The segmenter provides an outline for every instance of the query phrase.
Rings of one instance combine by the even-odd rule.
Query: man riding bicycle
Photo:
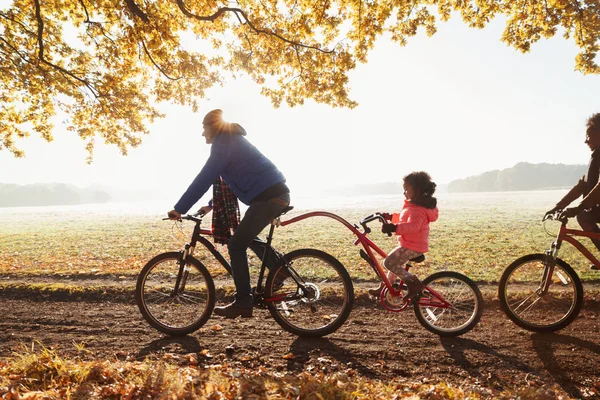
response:
[[[557,203],[555,207],[548,211],[545,215],[551,214],[558,211],[563,210],[562,215],[569,218],[576,217],[579,224],[584,231],[600,233],[600,228],[597,226],[600,221],[600,186],[599,182],[600,170],[600,113],[596,113],[587,120],[587,124],[585,142],[592,152],[587,172],[569,192]],[[583,199],[579,205],[575,207],[565,208],[582,195]],[[595,246],[600,250],[600,240],[596,239],[591,239]]]

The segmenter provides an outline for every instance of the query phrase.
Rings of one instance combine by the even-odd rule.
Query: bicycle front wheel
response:
[[[347,319],[351,311],[354,299],[353,284],[347,271],[337,259],[325,252],[313,249],[301,249],[285,254],[286,263],[278,268],[271,269],[267,278],[266,287],[266,302],[272,316],[281,327],[289,332],[300,336],[311,337],[320,337],[331,333],[338,329]]]
[[[449,271],[440,271],[429,276],[423,282],[425,287],[420,298],[414,307],[414,312],[421,325],[431,332],[444,337],[459,336],[473,329],[479,321],[483,312],[483,298],[477,285],[468,277],[457,272]]]
[[[180,253],[171,252],[158,255],[146,264],[138,277],[136,289],[136,301],[141,313],[150,325],[162,332],[172,335],[184,335],[192,332],[203,326],[210,317],[215,304],[215,290],[213,281],[207,269],[196,258],[188,257],[179,280],[179,285],[176,289],[177,279],[180,272]]]
[[[564,260],[556,259],[553,267],[547,262],[548,257],[542,254],[532,254],[519,258],[506,268],[500,280],[498,293],[501,306],[509,318],[516,324],[525,329],[536,332],[553,332],[568,326],[577,316],[581,309],[583,301],[583,287],[579,278],[573,269]],[[546,275],[547,284],[543,285]],[[553,274],[547,277],[551,269]]]

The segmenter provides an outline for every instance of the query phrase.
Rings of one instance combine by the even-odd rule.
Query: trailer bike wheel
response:
[[[441,271],[431,275],[423,281],[425,287],[414,306],[414,312],[421,325],[431,332],[444,337],[459,336],[473,329],[479,321],[483,312],[483,298],[477,285],[468,277],[457,272],[449,271]]]

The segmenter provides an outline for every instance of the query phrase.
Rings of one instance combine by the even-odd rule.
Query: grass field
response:
[[[42,275],[103,274],[135,275],[149,259],[158,253],[180,249],[190,235],[192,223],[185,223],[182,230],[169,221],[162,221],[161,213],[148,211],[135,213],[119,208],[94,210],[63,207],[42,209],[1,209],[0,262],[0,273]],[[496,282],[507,265],[520,256],[545,250],[553,240],[545,231],[541,221],[542,214],[563,194],[559,191],[541,192],[517,192],[492,194],[445,194],[439,198],[440,219],[431,225],[430,249],[426,261],[415,269],[415,273],[423,277],[437,270],[447,269],[462,272],[478,281]],[[371,269],[358,255],[359,248],[353,245],[354,235],[336,220],[323,217],[316,217],[277,229],[274,244],[277,249],[285,251],[301,248],[317,248],[328,252],[338,258],[356,280],[374,280],[375,276]],[[401,197],[379,197],[372,200],[321,208],[335,213],[355,224],[363,217],[377,211],[396,212],[401,204]],[[561,250],[561,257],[572,265],[584,280],[597,279],[599,274],[588,269],[589,262],[567,243]],[[397,242],[379,232],[379,224],[373,221],[371,238],[388,252]],[[201,252],[196,255],[206,263],[215,275],[223,274],[222,268],[207,254]],[[296,208],[289,217],[320,208],[304,209]],[[545,227],[555,234],[558,228],[557,223],[548,223]],[[592,246],[588,239],[583,239],[584,244]],[[204,225],[210,226],[210,217]]]
[[[554,394],[555,385],[543,389],[529,386],[499,389],[476,379],[470,384],[453,385],[443,381],[428,382],[399,379],[384,382],[359,375],[352,368],[331,374],[304,372],[300,375],[267,369],[249,370],[223,364],[206,369],[199,368],[197,359],[202,353],[185,355],[190,359],[152,361],[92,360],[88,357],[63,357],[56,351],[31,343],[7,358],[0,358],[0,397],[8,398],[240,398],[298,399],[351,398],[437,398],[441,399],[484,398],[564,398]],[[170,221],[162,221],[161,211],[136,209],[132,206],[102,205],[98,206],[0,209],[0,276],[6,278],[50,276],[49,282],[39,283],[38,291],[68,291],[76,297],[101,288],[81,287],[63,283],[60,278],[74,275],[125,278],[129,285],[146,262],[158,253],[180,249],[191,233],[192,223],[184,224],[182,231]],[[554,239],[544,231],[540,218],[564,193],[560,191],[517,193],[441,195],[439,199],[440,219],[431,225],[430,249],[426,261],[414,269],[417,276],[424,277],[435,271],[445,269],[459,271],[480,282],[496,283],[507,265],[517,258],[532,252],[543,252]],[[317,248],[332,254],[344,264],[355,281],[374,281],[376,277],[372,270],[359,256],[359,248],[353,245],[354,235],[334,219],[318,217],[277,229],[274,246],[284,252],[302,248]],[[376,211],[396,212],[403,202],[400,197],[381,197],[349,200],[342,204],[325,204],[321,207],[298,206],[284,219],[319,209],[336,213],[352,223]],[[598,280],[598,273],[589,270],[587,260],[568,245],[561,250],[561,258],[570,263],[584,280]],[[374,222],[370,237],[388,252],[397,242],[379,232],[379,224]],[[224,275],[223,269],[206,253],[195,254],[217,275]],[[559,226],[550,223],[545,227],[555,234]],[[10,289],[6,284],[0,284],[4,291]],[[208,218],[204,226],[211,225]]]

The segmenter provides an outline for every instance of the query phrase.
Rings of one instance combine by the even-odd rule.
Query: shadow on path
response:
[[[562,334],[550,333],[535,333],[531,335],[532,344],[539,357],[547,371],[552,375],[556,383],[562,387],[566,392],[576,398],[580,398],[584,395],[574,383],[563,363],[559,363],[555,354],[555,348],[561,345],[573,347],[574,346],[586,351],[600,355],[600,345],[586,340]],[[590,365],[589,369],[595,369],[597,365]]]
[[[197,338],[193,336],[187,335],[188,336],[172,337],[166,336],[162,338],[154,340],[143,347],[140,350],[136,356],[137,359],[142,359],[149,355],[159,353],[172,352],[180,354],[195,353],[200,352],[202,348]]]
[[[480,366],[471,364],[464,351],[477,351],[494,357],[505,363],[509,363],[518,369],[526,373],[530,373],[535,371],[530,365],[513,356],[503,354],[491,347],[482,343],[466,338],[449,338],[441,337],[440,342],[448,354],[454,359],[455,363],[469,372],[471,376],[478,377],[482,376]]]
[[[370,377],[376,377],[377,373],[369,367],[361,363],[350,350],[342,347],[327,338],[307,338],[297,337],[290,346],[290,352],[296,356],[292,359],[288,360],[287,365],[287,369],[291,371],[303,371],[305,367],[311,360],[311,353],[318,357],[312,362],[319,363],[318,356],[326,355],[336,360],[341,364],[347,367],[355,369],[361,374]]]

